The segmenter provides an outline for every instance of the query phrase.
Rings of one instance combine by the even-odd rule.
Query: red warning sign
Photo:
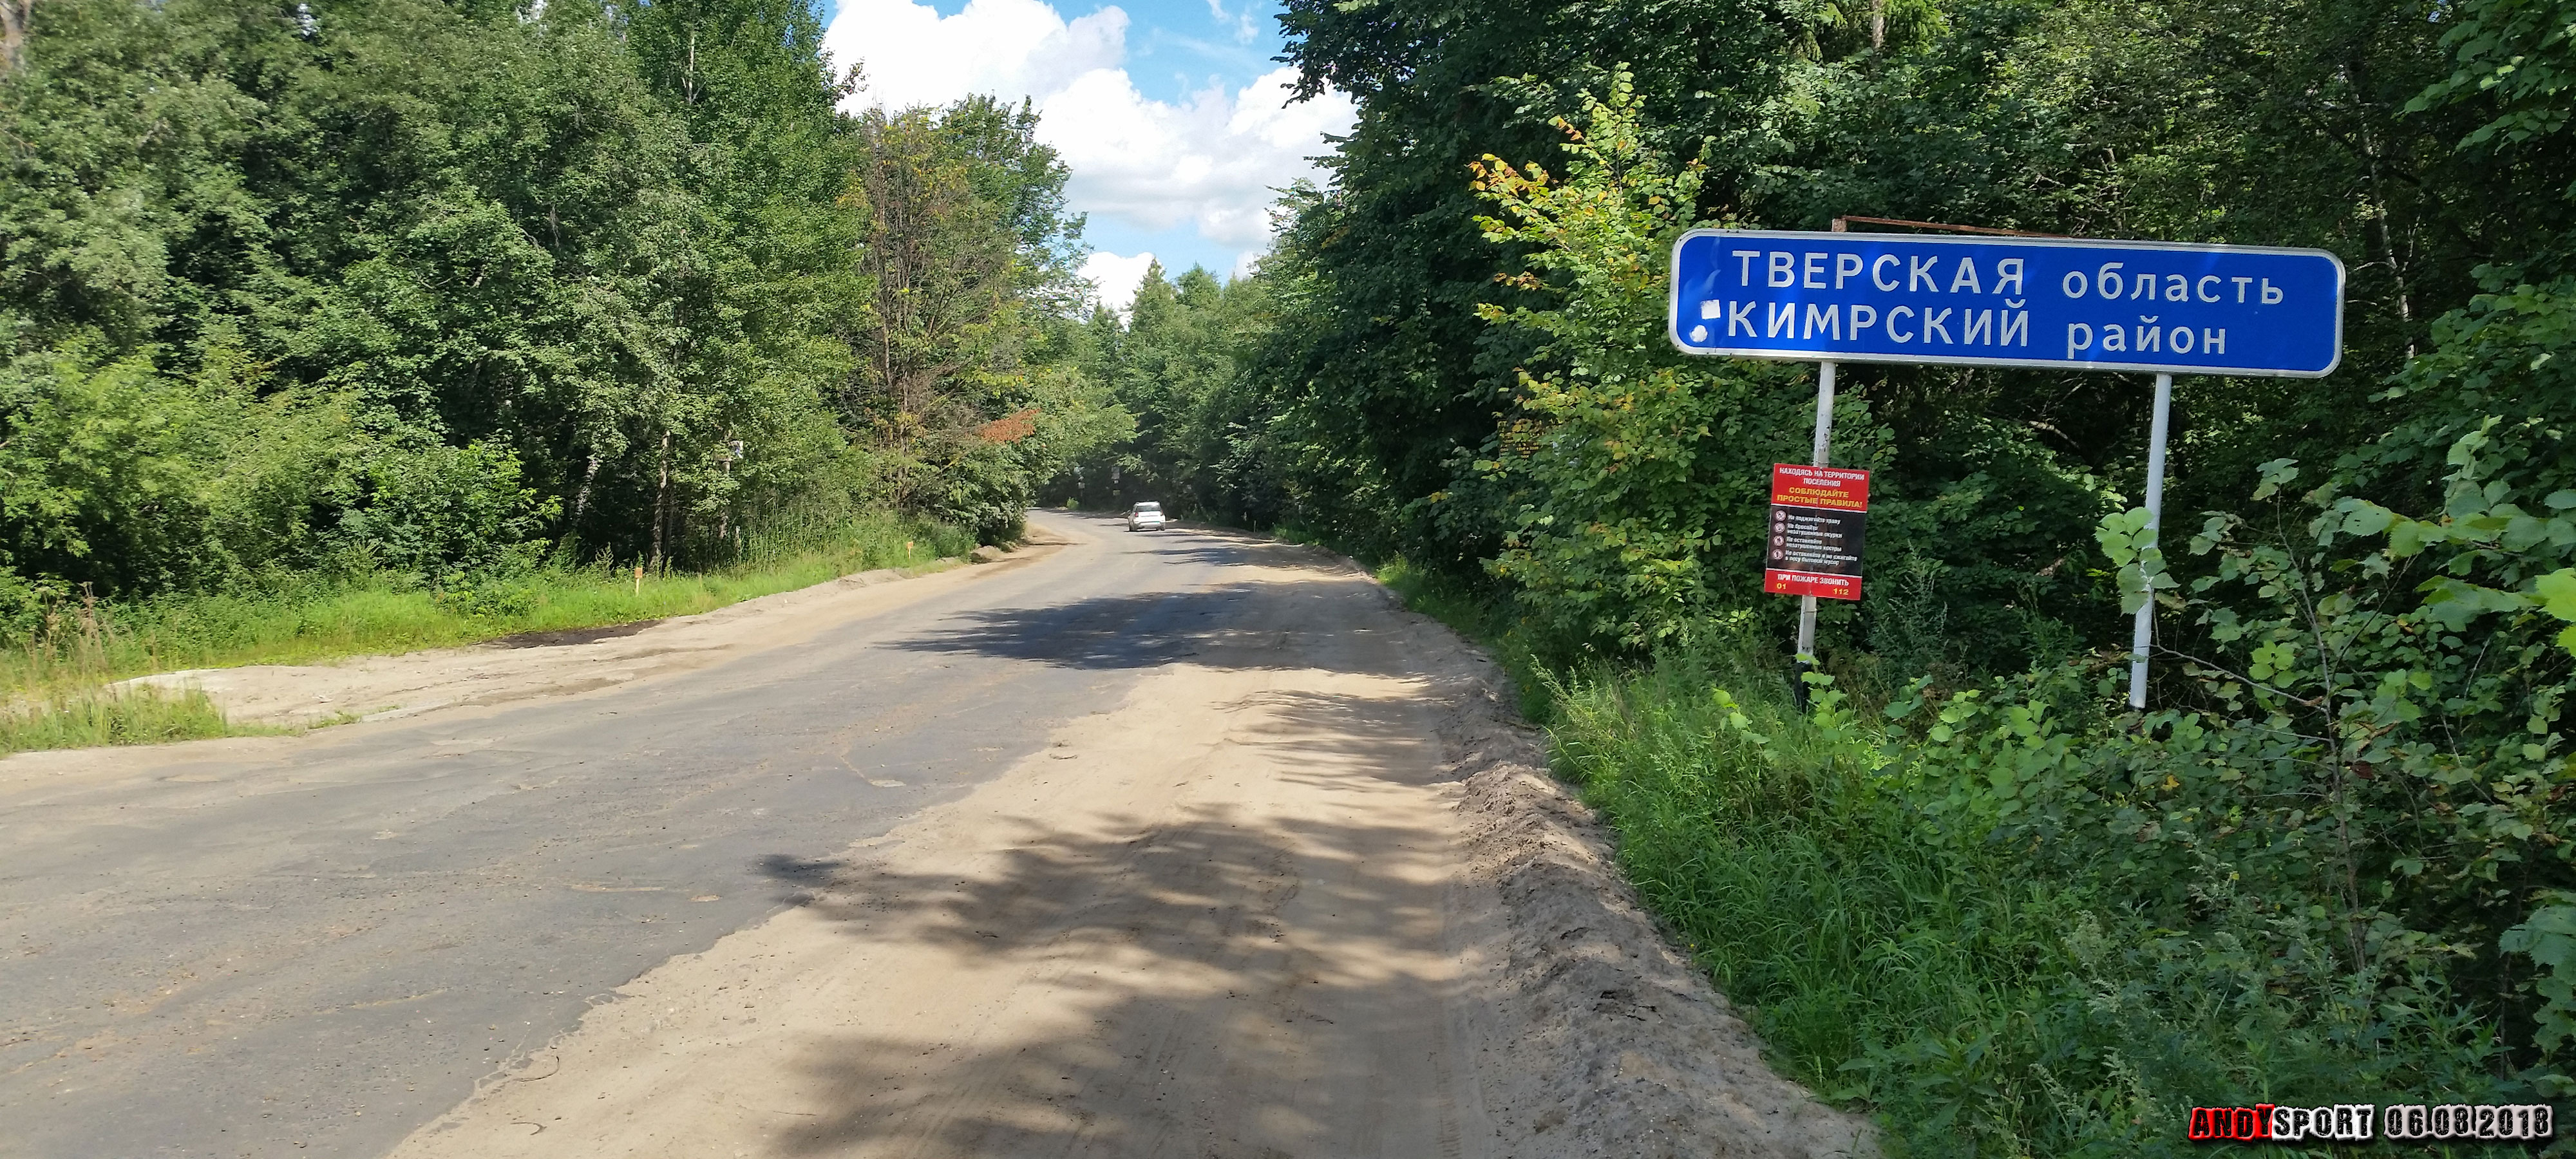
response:
[[[1869,471],[1775,464],[1766,544],[1764,591],[1850,600],[1860,599]]]
[[[1771,504],[1778,505],[1829,508],[1844,511],[1867,512],[1869,471],[1782,464],[1775,464],[1772,482]]]

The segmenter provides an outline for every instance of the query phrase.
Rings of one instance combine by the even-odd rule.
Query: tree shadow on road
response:
[[[1311,794],[1232,793],[1248,802],[1025,824],[998,839],[970,872],[901,871],[878,863],[775,858],[765,868],[786,894],[860,939],[930,947],[955,988],[939,1007],[974,1012],[966,1022],[922,1025],[913,1009],[857,1011],[868,1030],[821,1036],[804,1046],[805,1067],[834,1109],[774,1135],[780,1155],[1061,1156],[1453,1155],[1470,1121],[1473,1077],[1458,1022],[1463,984],[1450,956],[1452,867],[1445,829],[1420,822],[1420,735],[1391,700],[1265,692],[1257,743],[1280,746],[1261,774],[1301,782],[1325,778],[1354,797],[1319,805]]]
[[[1297,669],[1328,666],[1335,670],[1381,675],[1412,675],[1414,670],[1395,652],[1365,658],[1352,648],[1317,648],[1335,634],[1351,630],[1364,610],[1384,607],[1377,589],[1350,584],[1238,584],[1195,591],[1134,593],[1089,598],[1048,606],[972,610],[945,618],[933,632],[891,642],[890,647],[916,652],[973,654],[1084,669],[1150,668],[1180,662],[1220,669]]]
[[[779,1142],[784,1155],[896,1153],[945,1156],[1429,1154],[1445,1123],[1456,1134],[1448,1085],[1423,1069],[1449,1034],[1443,1008],[1456,994],[1434,951],[1444,943],[1438,886],[1404,880],[1386,854],[1423,835],[1359,824],[1256,827],[1213,807],[1115,839],[1067,841],[1032,828],[996,871],[963,881],[847,868],[808,908],[858,929],[925,939],[957,961],[960,989],[994,998],[983,1025],[827,1035],[804,1046],[805,1067],[837,1107]],[[1038,981],[1005,987],[991,980],[1001,975]],[[1317,944],[1318,917],[1332,944]]]
[[[1049,514],[1080,520],[1089,531],[1104,537],[1132,538],[1142,543],[1119,542],[1119,546],[1146,550],[1170,560],[1226,566],[1253,566],[1349,577],[1359,574],[1354,564],[1342,556],[1321,547],[1280,540],[1232,528],[1176,525],[1165,532],[1132,533],[1125,530],[1123,515],[1076,512],[1053,512]]]

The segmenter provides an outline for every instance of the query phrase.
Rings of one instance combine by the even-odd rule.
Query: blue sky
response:
[[[1213,83],[1236,90],[1280,65],[1272,59],[1285,50],[1274,16],[1278,6],[1249,0],[1220,8],[1204,0],[1141,0],[1114,5],[1126,11],[1131,21],[1127,39],[1127,73],[1146,98],[1175,104]],[[1094,213],[1086,235],[1095,248],[1119,254],[1152,252],[1174,273],[1199,263],[1224,276],[1238,259],[1236,250],[1204,239],[1190,224],[1155,230]],[[1058,6],[1069,17],[1086,15],[1108,5]],[[964,7],[964,0],[937,0],[942,15],[953,15]]]
[[[1285,46],[1276,19],[1278,5],[1250,0],[1217,0],[1134,0],[1113,5],[1081,2],[1053,5],[1068,20],[1114,6],[1124,10],[1131,22],[1127,46],[1128,71],[1139,89],[1149,98],[1173,102],[1214,79],[1237,88],[1274,67]],[[960,15],[967,0],[932,0],[926,5],[944,17]],[[840,8],[838,0],[825,0],[821,5],[827,24]]]
[[[1277,187],[1317,173],[1305,158],[1326,152],[1323,137],[1349,126],[1350,104],[1336,94],[1291,106],[1284,98],[1294,75],[1273,59],[1283,51],[1274,0],[1128,0],[1114,5],[1072,0],[830,0],[827,45],[839,60],[862,62],[872,88],[862,99],[891,105],[943,102],[970,90],[1033,98],[1042,112],[1041,136],[1061,151],[1073,172],[1067,199],[1090,218],[1086,238],[1099,253],[1094,266],[1107,300],[1123,305],[1148,252],[1175,271],[1197,263],[1222,273],[1241,268],[1267,246],[1267,209]]]

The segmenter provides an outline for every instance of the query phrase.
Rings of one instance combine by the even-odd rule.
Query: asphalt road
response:
[[[1034,749],[1058,723],[1115,704],[1146,669],[1176,658],[1235,612],[1208,578],[1244,548],[1184,531],[1128,537],[1105,519],[1041,517],[1104,542],[1106,550],[1019,567],[731,664],[600,693],[316,733],[277,759],[214,758],[61,789],[0,795],[0,1155],[45,1157],[379,1155],[642,972],[791,906],[834,854],[986,779]]]

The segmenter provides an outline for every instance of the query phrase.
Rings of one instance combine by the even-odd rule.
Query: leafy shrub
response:
[[[44,626],[47,611],[62,598],[63,593],[59,585],[29,580],[8,567],[0,566],[0,645],[18,644],[33,639]]]
[[[970,529],[980,543],[998,544],[1016,541],[1024,532],[1025,512],[1033,494],[1033,482],[1019,462],[1019,455],[1007,443],[974,446],[944,466],[926,503],[922,504],[922,515],[931,521]]]
[[[441,609],[456,615],[474,618],[505,620],[523,617],[534,611],[537,601],[536,590],[532,585],[509,578],[485,574],[468,573],[457,577],[433,593],[433,602]]]
[[[209,443],[221,444],[207,425],[203,400],[188,384],[158,374],[146,358],[134,357],[94,366],[69,356],[24,359],[0,370],[0,510],[0,560],[34,576],[56,576],[95,584],[103,593],[154,587],[200,573],[209,550],[200,493]]]
[[[1563,765],[1619,828],[1626,868],[1792,1069],[1823,1092],[1874,1108],[1910,1154],[2187,1154],[2182,1117],[2190,1105],[2385,1100],[2499,1102],[2568,1098],[2576,1013],[2576,817],[2561,709],[2576,680],[2576,491],[2526,499],[2490,473],[2528,454],[2492,455],[2501,419],[2476,424],[2445,450],[2439,513],[2416,520],[2328,484],[2294,496],[2295,464],[2272,462],[2247,515],[2213,515],[2190,545],[2211,573],[2181,585],[2136,546],[2137,512],[2105,518],[2102,539],[2131,593],[2155,591],[2184,646],[2168,649],[2170,709],[2126,712],[2120,652],[2080,658],[1979,687],[1943,691],[1926,677],[1887,708],[1891,731],[1864,725],[1825,676],[1811,715],[1794,714],[1737,615],[1640,673],[1577,680],[1562,688],[1555,732]]]
[[[2216,573],[2162,597],[2205,629],[2200,653],[2178,654],[2187,706],[2134,717],[2116,710],[2118,658],[2051,669],[1981,690],[1904,698],[1889,709],[1922,729],[1892,785],[1923,839],[1963,864],[2007,850],[2012,871],[2092,901],[2082,918],[2099,936],[2063,969],[2090,977],[2090,1020],[2108,1019],[2126,1065],[2200,1104],[2350,1099],[2358,1089],[2432,1100],[2516,1101],[2576,1094],[2564,1064],[2571,1000],[2566,900],[2575,884],[2576,816],[2560,803],[2572,781],[2559,716],[2576,679],[2560,637],[2576,608],[2551,606],[2561,584],[2576,597],[2576,519],[2576,493],[2558,492],[2527,512],[2480,458],[2492,421],[2452,444],[2442,514],[2420,521],[2322,486],[2294,504],[2281,493],[2295,465],[2270,463],[2258,498],[2275,501],[2273,519],[2214,514],[2191,547],[2217,557]],[[2156,578],[2150,565],[2123,580],[2133,591]],[[2072,1082],[2085,1068],[2057,1067],[2053,1081]],[[2093,1066],[2097,1095],[2114,1076]]]
[[[442,584],[516,572],[532,565],[545,549],[537,537],[543,525],[556,516],[558,504],[523,486],[517,453],[481,443],[460,448],[437,446],[381,457],[367,466],[365,500],[342,514],[338,531],[339,544],[354,560]]]
[[[1702,166],[1670,164],[1644,145],[1639,102],[1623,72],[1605,100],[1586,98],[1584,125],[1559,118],[1570,166],[1566,177],[1488,156],[1476,169],[1476,188],[1497,214],[1477,219],[1489,240],[1531,245],[1530,270],[1505,279],[1544,298],[1542,307],[1480,307],[1487,322],[1533,333],[1543,343],[1520,375],[1518,405],[1477,467],[1501,491],[1509,525],[1491,572],[1513,584],[1524,607],[1560,631],[1632,650],[1670,641],[1716,605],[1753,596],[1754,588],[1711,561],[1755,553],[1767,498],[1769,464],[1797,453],[1798,415],[1812,411],[1793,368],[1686,360],[1663,342],[1663,255],[1690,220]],[[1857,454],[1867,456],[1867,426],[1856,406],[1842,417],[1863,432]]]

